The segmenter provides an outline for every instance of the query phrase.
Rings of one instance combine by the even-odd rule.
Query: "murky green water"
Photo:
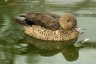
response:
[[[96,0],[66,0],[68,1],[64,0],[0,0],[0,64],[96,64]],[[83,29],[85,33],[81,35],[78,39],[79,44],[80,43],[85,40],[83,39],[89,38],[89,39],[86,43],[82,44],[82,47],[76,47],[72,45],[68,45],[63,42],[51,42],[39,40],[32,38],[31,38],[23,33],[23,28],[19,24],[15,22],[14,17],[22,13],[35,12],[49,12],[61,15],[67,11],[68,12],[76,13],[75,14],[77,15],[78,25]],[[26,45],[28,44],[19,44],[22,43],[29,43],[27,42],[31,42],[34,43],[28,46]],[[74,42],[76,42],[75,39]]]

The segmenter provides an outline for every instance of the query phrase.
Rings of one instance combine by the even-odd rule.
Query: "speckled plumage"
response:
[[[26,34],[34,37],[40,39],[45,40],[49,40],[53,41],[51,40],[58,41],[64,41],[71,40],[77,38],[77,36],[80,34],[74,30],[65,31],[59,30],[54,31],[49,29],[46,29],[40,26],[34,25],[31,27],[25,27],[25,32]]]

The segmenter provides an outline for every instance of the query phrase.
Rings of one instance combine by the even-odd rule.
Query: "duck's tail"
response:
[[[34,21],[31,20],[26,18],[24,15],[20,15],[14,18],[17,20],[15,21],[22,25],[30,25],[31,26],[35,24]]]

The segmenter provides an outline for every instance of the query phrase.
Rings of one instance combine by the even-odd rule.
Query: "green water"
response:
[[[64,0],[0,0],[0,64],[96,64],[96,0],[66,0],[68,1]],[[64,44],[64,42],[52,42],[44,41],[32,38],[31,38],[23,33],[23,28],[19,24],[15,22],[14,17],[20,14],[24,13],[28,13],[29,12],[48,12],[58,14],[58,15],[62,15],[66,12],[71,12],[76,14],[77,15],[78,25],[80,27],[84,30],[84,34],[83,34],[79,37],[77,42],[81,43],[83,41],[87,38],[89,38],[90,39],[79,47],[74,47],[76,46]],[[34,43],[28,46],[26,44],[21,45],[20,43],[28,43],[30,42]],[[75,40],[74,42],[76,42]]]

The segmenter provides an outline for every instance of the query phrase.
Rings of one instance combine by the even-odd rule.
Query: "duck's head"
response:
[[[79,27],[78,29],[76,17],[74,14],[70,13],[65,13],[64,15],[60,17],[59,22],[59,23],[64,30],[75,30],[80,33],[82,33],[82,29],[81,31]]]

